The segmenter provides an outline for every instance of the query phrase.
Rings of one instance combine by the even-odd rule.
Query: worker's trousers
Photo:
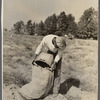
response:
[[[53,86],[52,91],[54,94],[58,94],[60,89],[60,83],[61,73],[61,69],[62,57],[58,62],[57,64],[56,62],[56,69],[54,71],[54,82]],[[48,50],[47,53],[52,54],[53,54],[54,57],[54,59],[57,53],[52,53],[52,52]]]

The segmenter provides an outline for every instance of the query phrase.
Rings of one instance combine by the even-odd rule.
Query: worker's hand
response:
[[[35,53],[32,63],[33,66],[35,61],[35,60],[37,56]]]
[[[52,68],[47,67],[48,70],[51,71],[52,71]]]
[[[55,71],[51,68],[46,68],[50,71],[52,72]]]
[[[54,62],[51,66],[50,70],[53,71],[56,69],[56,64]]]
[[[32,63],[33,66],[35,61],[35,60],[33,60]]]

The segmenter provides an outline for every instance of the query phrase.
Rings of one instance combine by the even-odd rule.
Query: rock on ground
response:
[[[85,91],[83,91],[79,88],[77,88],[73,86],[71,88],[66,95],[66,98],[69,100],[97,100],[97,96],[94,92],[90,92],[92,93]]]
[[[43,99],[46,100],[67,100],[67,98],[61,94],[59,94],[56,96],[50,95]]]

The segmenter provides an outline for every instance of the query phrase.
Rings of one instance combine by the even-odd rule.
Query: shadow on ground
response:
[[[66,94],[72,86],[74,86],[78,88],[80,84],[80,80],[72,78],[70,78],[66,80],[60,85],[60,93],[62,94]]]

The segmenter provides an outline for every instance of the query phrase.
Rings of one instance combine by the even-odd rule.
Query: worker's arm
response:
[[[45,38],[43,38],[41,42],[38,46],[35,53],[37,55],[39,55],[45,45]]]
[[[50,70],[52,71],[56,69],[56,63],[58,63],[58,62],[62,57],[63,53],[63,49],[62,51],[59,50],[56,56],[52,65],[51,66]]]
[[[45,44],[45,38],[43,38],[43,39],[39,45],[38,46],[34,55],[33,61],[32,64],[34,65],[35,60],[42,50]]]

